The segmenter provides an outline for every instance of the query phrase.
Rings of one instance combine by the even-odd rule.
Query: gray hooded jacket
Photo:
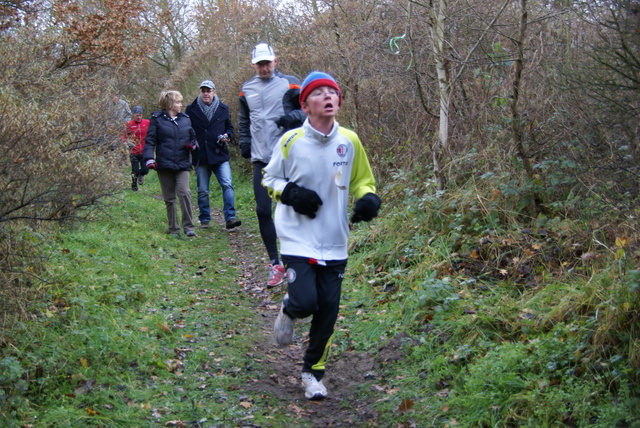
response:
[[[287,130],[278,127],[275,122],[283,115],[289,114],[298,121],[293,127],[300,127],[306,118],[300,107],[299,96],[301,82],[296,77],[282,74],[277,69],[270,79],[261,79],[257,75],[243,84],[239,99],[240,104],[238,130],[239,144],[241,148],[251,147],[251,162],[258,162],[269,163],[273,148],[281,135]]]

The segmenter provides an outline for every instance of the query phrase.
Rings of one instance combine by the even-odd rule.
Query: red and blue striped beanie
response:
[[[333,88],[337,90],[339,94],[339,106],[343,105],[342,104],[342,94],[338,85],[334,78],[328,74],[323,72],[317,71],[313,71],[305,78],[302,84],[299,99],[300,103],[304,102],[311,92],[315,89],[322,86],[327,86]]]

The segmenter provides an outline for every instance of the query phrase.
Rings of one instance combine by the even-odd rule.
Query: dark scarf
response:
[[[206,116],[208,121],[212,121],[211,120],[218,107],[220,102],[216,94],[211,104],[210,105],[206,105],[202,100],[200,96],[198,96],[197,101],[198,104],[201,110]]]

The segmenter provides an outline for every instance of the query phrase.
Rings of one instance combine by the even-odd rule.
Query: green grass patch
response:
[[[190,424],[207,422],[210,426],[232,425],[246,416],[258,421],[271,419],[242,406],[243,384],[260,365],[251,357],[252,343],[260,333],[252,321],[254,307],[236,281],[238,273],[223,226],[199,232],[199,238],[176,238],[166,234],[166,214],[156,175],[152,173],[138,192],[126,191],[102,204],[102,209],[94,212],[91,221],[80,224],[45,245],[49,258],[45,298],[32,304],[28,317],[3,334],[5,344],[0,362],[0,407],[3,423],[12,426],[22,424],[36,427],[115,426],[152,426],[178,420]],[[244,208],[251,201],[247,178],[235,176],[241,190],[237,193],[238,204]],[[212,207],[221,206],[221,198],[212,186]],[[252,217],[248,208],[243,220],[251,227]]]
[[[628,427],[640,425],[640,273],[633,264],[632,250],[622,238],[607,252],[595,252],[581,222],[568,219],[535,219],[524,225],[503,205],[468,189],[457,194],[435,192],[428,182],[423,195],[402,175],[382,192],[387,203],[376,221],[354,227],[333,355],[327,369],[334,379],[351,376],[334,395],[339,399],[305,408],[295,405],[299,390],[283,401],[246,383],[287,376],[254,354],[256,341],[265,341],[254,298],[238,285],[239,268],[222,225],[200,232],[196,239],[166,235],[166,214],[153,173],[137,193],[127,191],[103,203],[90,220],[52,239],[36,238],[49,259],[42,276],[48,279],[23,317],[1,336],[0,407],[3,422],[9,426],[60,427],[98,426],[103,427],[153,426],[182,423],[192,426],[313,426],[314,420],[331,421],[331,412],[340,413],[338,421],[364,426],[521,427],[565,426]],[[248,239],[262,249],[255,217],[249,170],[235,170],[236,206]],[[212,207],[222,206],[219,192],[212,191]],[[303,338],[309,324],[299,323],[296,334]],[[274,364],[292,363],[286,353]],[[342,364],[344,373],[334,370]]]
[[[355,228],[351,244],[354,251],[347,282],[346,324],[350,326],[350,345],[385,357],[389,342],[402,350],[402,359],[382,359],[377,387],[358,391],[361,400],[376,402],[380,426],[468,426],[472,427],[633,426],[640,424],[640,381],[638,374],[640,273],[626,260],[626,269],[621,268],[620,252],[592,258],[582,257],[580,252],[570,253],[569,248],[585,248],[575,237],[581,234],[581,222],[544,222],[546,229],[530,230],[514,221],[496,223],[496,213],[486,207],[484,215],[476,203],[483,197],[468,198],[469,193],[441,194],[427,190],[422,197],[397,181],[386,190],[392,193],[404,188],[403,203],[386,208],[374,224]]]

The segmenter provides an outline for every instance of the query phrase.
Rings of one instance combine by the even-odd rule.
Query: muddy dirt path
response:
[[[389,352],[397,352],[392,343],[387,344],[375,358],[364,353],[346,352],[332,355],[327,366],[327,372],[323,380],[329,392],[329,397],[321,401],[309,401],[305,399],[300,383],[300,376],[303,355],[306,345],[308,326],[304,326],[305,320],[297,322],[294,343],[286,348],[277,347],[272,337],[273,324],[277,315],[282,297],[286,291],[286,283],[269,290],[265,286],[267,272],[264,248],[259,235],[254,235],[243,228],[230,231],[228,235],[231,242],[231,250],[235,257],[240,273],[238,283],[252,299],[256,307],[256,324],[261,326],[264,335],[255,344],[255,355],[266,365],[267,369],[258,382],[248,382],[246,386],[247,390],[272,396],[283,402],[289,402],[287,410],[295,416],[292,427],[303,421],[305,426],[322,427],[357,426],[376,426],[377,413],[368,406],[369,402],[360,402],[355,397],[355,388],[371,387],[371,373],[377,372],[381,360],[390,358]]]

